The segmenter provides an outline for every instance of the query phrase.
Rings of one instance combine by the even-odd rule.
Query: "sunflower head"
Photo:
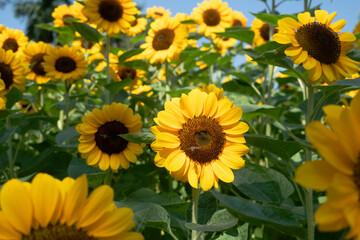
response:
[[[232,11],[231,14],[232,20],[231,27],[246,27],[247,21],[247,20],[244,15],[240,12],[236,11]]]
[[[53,80],[57,80],[58,79],[64,81],[72,82],[80,79],[84,77],[86,73],[86,67],[87,67],[85,59],[84,54],[78,51],[77,48],[65,45],[64,47],[58,46],[50,49],[48,55],[43,56],[44,62],[41,63],[45,71],[47,76]]]
[[[355,27],[353,31],[354,34],[360,34],[360,20]],[[357,45],[357,48],[360,49],[360,40],[358,40],[356,41]]]
[[[224,32],[226,28],[230,27],[232,19],[231,16],[231,8],[228,8],[227,3],[223,2],[220,0],[210,0],[208,1],[204,1],[200,4],[198,4],[198,7],[193,9],[191,17],[199,26],[199,34],[203,34],[207,37],[215,37],[215,32]]]
[[[147,22],[146,18],[137,18],[132,22],[130,24],[131,26],[127,29],[126,29],[125,33],[129,36],[133,36],[133,37],[142,32],[146,29],[147,23]]]
[[[170,17],[171,13],[168,9],[164,9],[163,7],[152,6],[154,7],[148,8],[146,9],[147,13],[146,17],[148,18],[152,18],[156,19],[164,17]]]
[[[1,206],[0,215],[0,219],[2,226],[0,232],[3,239],[22,239],[26,240],[35,239],[84,239],[88,240],[97,239],[102,240],[111,238],[114,239],[125,239],[144,240],[143,236],[139,233],[129,232],[135,225],[133,218],[134,214],[130,208],[117,208],[113,202],[114,194],[113,189],[106,185],[101,186],[92,191],[88,197],[88,183],[86,175],[82,175],[75,180],[71,178],[67,177],[61,181],[47,174],[42,173],[38,173],[33,179],[31,183],[27,182],[22,182],[17,179],[12,179],[5,183],[1,189],[0,200]]]
[[[181,17],[177,16],[173,18],[164,17],[156,20],[150,25],[150,29],[144,43],[140,47],[146,49],[142,52],[142,56],[148,59],[152,63],[162,62],[167,61],[176,60],[179,56],[180,52],[186,47],[188,34],[187,30],[185,25],[180,23],[180,18]]]
[[[204,83],[202,83],[202,87],[200,88],[196,88],[203,92],[205,92],[209,94],[212,92],[216,95],[217,99],[220,100],[222,99],[224,89],[223,88],[219,88],[214,84],[210,84],[208,85]]]
[[[358,63],[345,55],[353,46],[352,42],[357,38],[351,33],[340,33],[346,22],[344,19],[334,23],[331,23],[337,13],[336,12],[329,14],[323,10],[315,10],[315,17],[311,17],[310,12],[298,13],[298,21],[292,18],[283,18],[278,21],[279,28],[279,32],[273,36],[273,40],[282,44],[292,44],[285,51],[286,55],[290,56],[295,64],[302,64],[305,69],[308,70],[308,79],[310,83],[317,83],[320,78],[328,84],[334,83],[335,81],[349,77],[359,71]]]
[[[104,31],[110,35],[116,34],[120,32],[126,32],[126,28],[127,29],[131,27],[131,23],[135,21],[135,16],[133,15],[140,13],[136,7],[136,3],[131,0],[85,0],[85,7],[83,11],[89,22],[95,24],[97,28]]]
[[[80,22],[84,22],[87,20],[83,13],[82,14],[83,6],[83,5],[75,1],[74,5],[70,5],[70,6],[64,4],[59,6],[55,8],[52,14],[53,19],[54,18],[53,22],[55,27],[60,27],[68,25],[72,25],[71,24],[70,22],[63,21],[66,19],[79,19]]]
[[[76,126],[76,129],[80,134],[78,150],[86,160],[87,164],[94,166],[99,166],[101,170],[105,170],[109,169],[116,171],[121,168],[128,168],[130,162],[136,162],[137,156],[143,152],[144,145],[129,142],[120,136],[121,134],[136,133],[140,132],[142,127],[141,117],[138,115],[133,115],[133,110],[120,103],[113,103],[110,105],[106,105],[101,109],[96,108],[90,113],[84,116],[81,123]]]
[[[15,53],[21,53],[23,48],[25,47],[28,42],[28,38],[26,37],[22,31],[13,29],[5,28],[0,34],[0,47],[6,50],[11,50]]]
[[[231,169],[241,169],[244,165],[244,160],[240,157],[247,153],[249,149],[242,143],[245,143],[243,133],[248,130],[248,125],[240,120],[242,113],[241,108],[235,106],[226,98],[218,99],[214,92],[206,93],[194,88],[188,95],[183,94],[180,98],[175,98],[165,103],[165,110],[160,112],[154,120],[157,125],[151,128],[156,137],[156,141],[152,143],[151,147],[157,154],[155,158],[155,164],[159,167],[165,167],[169,170],[171,175],[177,180],[188,181],[193,188],[198,188],[198,182],[203,190],[208,190],[213,186],[217,187],[219,178],[225,182],[232,182],[234,178],[233,173]]]

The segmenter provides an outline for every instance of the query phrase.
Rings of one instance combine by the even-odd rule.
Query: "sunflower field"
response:
[[[360,239],[360,71],[360,21],[352,32],[343,32],[346,19],[336,19],[337,13],[311,5],[311,0],[298,1],[304,7],[294,14],[277,12],[277,7],[288,1],[262,0],[265,10],[254,14],[255,20],[250,24],[243,14],[222,0],[194,1],[192,14],[172,13],[159,5],[146,9],[132,0],[86,0],[57,6],[52,11],[53,22],[42,22],[33,26],[54,36],[53,42],[37,41],[18,30],[0,24],[0,239],[47,240],[113,240],[162,240],[315,240]]]

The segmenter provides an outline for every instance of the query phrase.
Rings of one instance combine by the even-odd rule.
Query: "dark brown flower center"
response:
[[[232,27],[245,27],[242,22],[237,19],[235,19],[234,21],[233,19]]]
[[[3,49],[8,50],[12,50],[13,52],[17,52],[17,51],[19,47],[19,46],[16,40],[12,38],[9,38],[5,40],[3,44]]]
[[[98,11],[101,17],[106,20],[110,22],[115,22],[122,18],[123,13],[123,9],[121,5],[118,1],[110,0],[104,0],[100,2]]]
[[[356,185],[359,191],[360,191],[360,157],[358,157],[358,161],[354,168],[354,174],[353,176],[354,182]]]
[[[154,12],[155,15],[162,17],[163,15],[163,13],[159,12]]]
[[[44,60],[43,58],[45,54],[44,53],[40,53],[35,55],[31,58],[30,63],[32,66],[31,70],[37,75],[39,75],[43,76],[47,73],[44,70],[43,66],[40,64],[45,61]]]
[[[121,134],[125,134],[129,133],[128,128],[126,128],[124,124],[118,121],[111,121],[113,122],[108,122],[99,127],[97,132],[95,134],[95,140],[96,144],[102,152],[106,153],[110,155],[114,153],[119,153],[121,152],[127,147],[128,141],[127,141],[119,136],[117,135]]]
[[[178,131],[180,142],[180,149],[192,160],[200,164],[205,164],[217,159],[222,152],[224,147],[225,141],[225,134],[222,127],[219,122],[212,118],[204,116],[200,116],[187,120],[187,122],[183,124],[182,129]]]
[[[204,21],[206,25],[211,26],[215,26],[219,24],[221,19],[220,15],[217,9],[209,9],[203,12],[203,21]]]
[[[132,79],[133,80],[135,79],[136,75],[136,70],[128,67],[123,67],[119,66],[118,68],[118,72],[117,73],[120,78],[121,80],[122,78],[122,80],[127,78],[128,77]]]
[[[76,68],[76,64],[75,60],[69,57],[61,57],[57,59],[55,63],[55,69],[60,72],[67,73],[74,71]]]
[[[24,235],[22,236],[22,240],[65,240],[63,239],[70,240],[93,240],[97,239],[93,237],[88,235],[84,230],[75,228],[74,226],[68,226],[65,224],[61,224],[51,225],[51,224],[44,228],[40,227],[40,228],[36,230],[32,229],[31,233],[28,235]]]
[[[69,19],[74,19],[75,17],[73,15],[69,14],[65,14],[63,17],[63,20],[67,19],[71,20]],[[71,22],[63,21],[65,25],[71,26],[73,24]]]
[[[0,63],[0,79],[2,79],[3,80],[5,84],[5,88],[8,89],[13,83],[13,73],[11,68],[8,64],[2,63]]]
[[[166,28],[167,29],[162,29],[156,32],[152,43],[153,48],[158,51],[161,50],[165,50],[169,48],[173,42],[175,35],[174,31]]]
[[[133,27],[137,25],[138,23],[137,19],[136,19],[130,23],[131,27]]]
[[[270,37],[269,36],[269,28],[270,30],[269,24],[265,23],[265,25],[264,23],[260,29],[260,35],[265,41],[269,41]]]
[[[308,52],[308,54],[320,62],[326,64],[331,64],[336,63],[339,58],[341,50],[341,46],[339,38],[337,33],[332,30],[331,28],[326,25],[315,22],[313,23],[309,23],[302,26],[298,29],[295,35],[296,40],[297,40],[302,48]]]

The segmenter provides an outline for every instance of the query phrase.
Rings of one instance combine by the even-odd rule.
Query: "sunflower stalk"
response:
[[[44,110],[44,89],[41,85],[40,94],[40,104],[41,112],[41,116],[43,116]],[[44,137],[43,132],[43,121],[44,120],[40,119],[39,124],[40,135],[39,140],[40,143],[43,142]]]
[[[64,82],[65,86],[64,100],[65,104],[65,128],[66,130],[69,126],[69,119],[70,103],[70,87],[71,85],[66,81]]]
[[[105,173],[104,181],[104,185],[108,185],[111,186],[112,181],[113,173],[111,169],[108,169]]]
[[[13,157],[12,148],[12,135],[10,135],[8,141],[8,152],[7,150],[8,160],[9,166],[10,178],[16,178],[16,175],[14,167],[15,167],[15,162]],[[10,120],[10,116],[9,115],[6,119],[6,127],[8,130],[11,126]]]
[[[171,83],[169,77],[169,72],[168,61],[165,61],[165,90],[166,92],[170,91],[171,89]],[[166,94],[166,101],[170,101],[171,99],[170,95],[167,93]]]
[[[107,66],[106,71],[106,84],[110,84],[111,83],[110,72],[110,47],[111,39],[109,35],[107,33],[106,38],[106,52],[105,54]],[[111,95],[110,90],[105,90],[105,104],[110,104],[111,102]]]
[[[192,223],[197,224],[198,210],[198,203],[199,197],[201,190],[201,188],[195,189],[196,188],[192,188],[192,198],[193,202],[192,207]],[[197,240],[198,238],[198,236],[202,235],[202,233],[192,229],[191,240]]]

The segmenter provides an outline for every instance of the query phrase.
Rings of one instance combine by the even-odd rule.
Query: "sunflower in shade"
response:
[[[98,29],[103,30],[109,35],[116,34],[120,32],[126,32],[126,28],[127,29],[131,27],[131,23],[135,21],[135,15],[141,12],[135,7],[136,3],[131,0],[85,0],[85,7],[83,12],[88,19],[89,23],[92,23],[96,25]]]
[[[25,86],[26,81],[25,74],[26,69],[20,58],[11,50],[6,51],[0,47],[0,79],[4,84],[0,84],[0,95],[4,95],[9,92],[12,87],[15,87],[22,91],[25,91]]]
[[[146,29],[147,23],[147,22],[146,18],[137,18],[132,22],[130,24],[130,28],[126,29],[125,33],[129,36],[133,36],[133,37],[142,32]]]
[[[355,27],[355,29],[353,31],[354,34],[360,34],[360,20]],[[357,48],[360,49],[360,40],[358,40],[356,41],[357,45]]]
[[[247,21],[247,20],[243,14],[241,12],[237,11],[232,11],[231,14],[232,19],[231,26],[232,27],[246,27]]]
[[[282,44],[292,44],[285,51],[286,56],[291,56],[294,63],[299,65],[302,64],[305,69],[308,70],[308,81],[311,83],[317,83],[320,78],[330,85],[338,80],[346,78],[359,71],[358,62],[351,59],[345,54],[354,47],[352,42],[356,39],[354,34],[348,32],[340,33],[346,22],[344,19],[333,23],[331,23],[337,13],[336,12],[329,14],[323,10],[315,10],[315,17],[311,17],[310,12],[298,13],[298,21],[289,17],[278,20],[279,32],[273,36],[273,40]]]
[[[135,163],[138,157],[143,151],[144,145],[129,142],[121,137],[120,134],[137,133],[141,132],[142,124],[140,115],[134,115],[132,109],[131,109],[120,103],[113,103],[110,105],[105,105],[102,109],[94,108],[91,113],[87,114],[82,118],[82,122],[76,126],[76,130],[81,134],[79,141],[78,150],[86,160],[87,164],[93,166],[99,166],[100,169],[104,171],[108,169],[115,171],[121,168],[128,169],[130,162]]]
[[[254,36],[252,45],[255,47],[262,45],[266,43],[270,40],[270,35],[269,30],[270,32],[270,26],[268,23],[264,22],[257,18],[255,18],[250,28],[254,33]],[[276,28],[275,30],[274,28],[274,32],[277,32]]]
[[[180,17],[176,16],[177,17],[171,18],[165,17],[158,19],[151,23],[150,28],[148,35],[145,39],[145,43],[139,47],[146,49],[141,53],[142,56],[150,61],[150,63],[161,63],[165,61],[177,60],[181,52],[186,46],[188,34],[185,24],[181,24]]]
[[[27,74],[27,78],[34,80],[39,84],[43,84],[49,81],[50,79],[46,74],[46,73],[42,65],[44,61],[44,56],[50,52],[48,51],[52,48],[51,44],[46,43],[39,41],[41,42],[32,42],[27,45],[24,49],[23,51],[24,57],[24,61],[29,67],[30,65],[29,71]]]
[[[143,236],[139,233],[133,232],[129,232],[135,225],[133,218],[134,214],[130,208],[117,208],[113,202],[114,192],[112,188],[106,185],[101,186],[92,191],[88,197],[88,183],[86,175],[82,175],[75,180],[71,178],[67,177],[61,181],[47,174],[42,173],[38,173],[33,179],[31,183],[27,182],[22,182],[17,179],[12,179],[5,183],[2,188],[0,194],[0,203],[1,207],[0,214],[0,238],[16,240],[29,239],[91,239],[106,240],[111,239],[134,240],[144,240]]]
[[[117,66],[111,68],[111,75],[114,81],[121,81],[127,78],[131,78],[132,82],[129,86],[124,87],[124,90],[134,90],[138,85],[142,85],[142,81],[146,81],[144,79],[146,72],[142,70],[132,68],[128,67],[122,66],[117,65]]]
[[[199,26],[199,34],[203,34],[207,37],[214,37],[216,32],[224,32],[226,28],[230,27],[232,19],[231,16],[231,8],[229,8],[227,3],[223,2],[220,0],[210,0],[208,1],[203,1],[201,4],[199,3],[197,8],[194,8],[191,17]]]
[[[147,13],[146,17],[148,18],[152,18],[156,19],[164,17],[170,17],[171,13],[170,11],[165,9],[162,7],[153,6],[152,8],[147,8]]]
[[[55,8],[52,14],[53,19],[54,18],[53,22],[55,27],[60,27],[68,25],[71,25],[71,22],[67,22],[63,20],[66,19],[80,19],[77,21],[84,22],[87,20],[82,11],[84,7],[83,5],[75,1],[74,5],[69,6],[65,4],[59,6]]]
[[[20,53],[25,46],[27,45],[28,41],[28,39],[21,30],[20,30],[5,28],[0,34],[0,47],[6,50],[11,50],[15,53]]]
[[[189,23],[185,23],[188,33],[197,33],[197,26],[196,22],[195,24]],[[184,13],[179,13],[175,16],[179,17],[179,18],[181,22],[186,21],[193,20],[191,17]],[[190,37],[187,41],[187,45],[196,48],[197,46],[197,40],[195,39],[190,39]]]
[[[218,100],[217,96],[213,92],[207,93],[194,88],[188,95],[183,94],[180,98],[174,98],[170,101],[165,102],[165,111],[160,111],[154,120],[157,126],[150,127],[157,139],[151,144],[152,149],[157,153],[154,160],[157,167],[165,167],[176,180],[187,181],[192,187],[197,189],[199,182],[202,189],[206,191],[214,186],[218,188],[218,183],[219,179],[228,183],[234,181],[234,175],[231,169],[240,169],[245,165],[245,161],[240,157],[249,151],[248,147],[244,145],[245,141],[243,134],[249,129],[246,123],[239,121],[242,115],[242,111],[240,107],[235,107],[233,103],[226,98]]]
[[[84,77],[86,73],[87,67],[84,54],[80,53],[77,48],[65,45],[64,47],[58,46],[49,50],[49,54],[44,56],[44,61],[42,65],[46,73],[46,76],[50,77],[52,80],[58,80],[67,81],[71,83]]]

